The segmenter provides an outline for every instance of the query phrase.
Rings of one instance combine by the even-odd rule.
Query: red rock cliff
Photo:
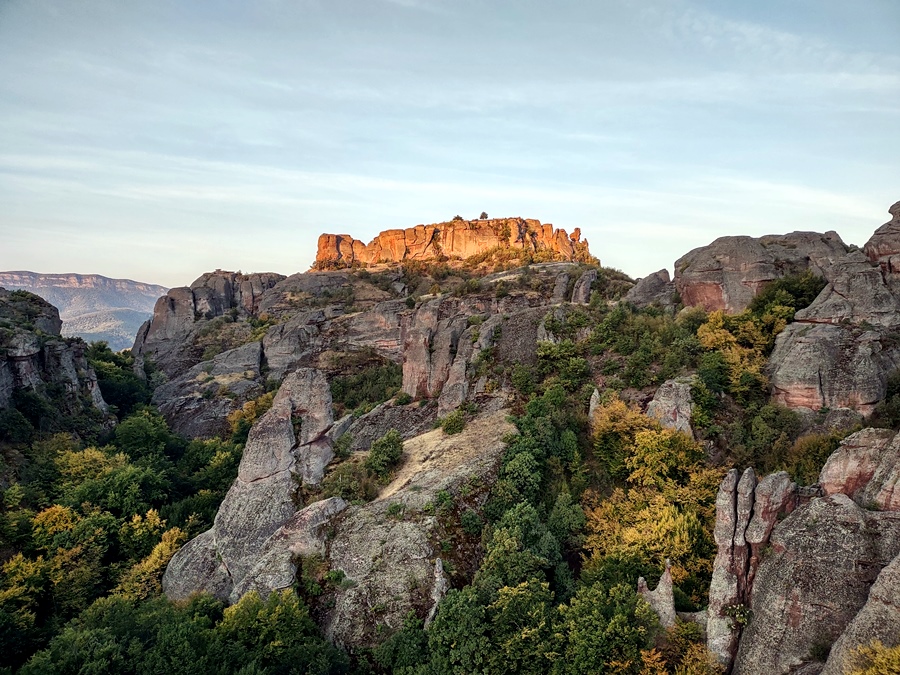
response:
[[[499,247],[519,248],[533,252],[548,251],[555,253],[558,259],[573,260],[581,254],[588,256],[588,240],[581,240],[580,228],[576,228],[570,236],[566,231],[533,219],[509,218],[508,219],[462,220],[430,225],[418,225],[413,228],[388,230],[380,233],[368,245],[345,234],[322,234],[319,238],[316,259],[313,266],[318,268],[350,265],[357,263],[401,262],[405,260],[428,260],[441,256],[465,258]]]

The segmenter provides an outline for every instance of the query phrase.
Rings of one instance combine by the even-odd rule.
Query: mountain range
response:
[[[63,336],[82,338],[88,342],[105,340],[114,351],[130,348],[141,324],[151,317],[156,300],[167,292],[167,287],[124,279],[114,279],[95,274],[41,274],[28,271],[0,272],[0,286],[9,290],[25,290],[41,297],[59,309]]]

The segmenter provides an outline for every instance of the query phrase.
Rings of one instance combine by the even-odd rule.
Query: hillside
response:
[[[102,340],[107,342],[113,350],[129,349],[140,325],[151,316],[156,300],[168,291],[165,287],[122,279],[111,279],[100,275],[88,274],[40,274],[22,271],[0,272],[0,286],[12,290],[25,290],[40,296],[59,309],[60,317],[63,321],[62,334],[66,336],[78,336],[88,342]]]

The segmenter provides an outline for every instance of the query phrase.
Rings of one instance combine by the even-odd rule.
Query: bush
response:
[[[466,422],[465,413],[461,410],[456,410],[445,417],[441,420],[440,425],[445,434],[451,435],[461,433],[465,427]]]
[[[411,395],[405,392],[400,392],[402,393],[398,394],[395,400],[396,405],[405,406],[412,402],[413,399]]]
[[[370,452],[365,462],[365,467],[374,474],[382,479],[386,478],[397,465],[402,457],[403,447],[403,439],[398,431],[392,429],[372,444]]]

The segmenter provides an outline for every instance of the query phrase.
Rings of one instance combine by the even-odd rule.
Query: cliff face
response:
[[[28,391],[48,400],[61,412],[78,415],[86,406],[96,408],[105,416],[107,408],[98,387],[96,375],[84,355],[85,345],[84,341],[61,338],[60,333],[61,323],[57,309],[37,296],[23,291],[10,291],[0,288],[0,409],[12,406],[16,392]]]
[[[563,230],[533,219],[511,218],[507,219],[462,220],[430,225],[418,225],[412,228],[388,230],[380,233],[368,245],[346,234],[323,234],[319,237],[317,255],[313,266],[321,269],[358,264],[395,263],[410,260],[430,260],[445,256],[449,258],[466,258],[498,248],[517,248],[532,252],[544,251],[552,253],[556,259],[569,261],[588,256],[586,240],[581,240],[580,229],[576,228],[570,236]]]

